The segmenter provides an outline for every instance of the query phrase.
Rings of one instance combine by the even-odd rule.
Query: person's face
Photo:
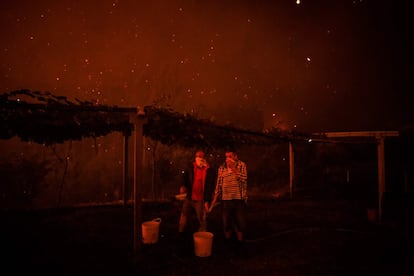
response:
[[[226,161],[233,161],[233,162],[237,160],[237,155],[236,157],[235,153],[231,152],[227,152],[225,153]]]
[[[206,165],[206,161],[204,157],[204,152],[198,151],[197,153],[196,151],[195,161],[197,166],[201,167]]]

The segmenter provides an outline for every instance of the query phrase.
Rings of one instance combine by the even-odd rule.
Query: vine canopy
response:
[[[23,141],[31,141],[41,144],[49,145],[64,142],[70,140],[78,140],[91,137],[100,137],[116,131],[129,135],[135,126],[130,122],[131,115],[137,115],[138,108],[98,105],[88,101],[82,101],[78,99],[71,101],[65,96],[56,96],[48,92],[44,92],[25,90],[18,90],[0,94],[0,139],[9,139],[16,136]],[[227,126],[218,125],[208,120],[200,119],[190,115],[176,112],[170,109],[151,106],[145,106],[144,111],[144,119],[143,132],[145,136],[168,145],[176,144],[186,147],[197,147],[222,148],[230,144],[238,146],[252,144],[271,144],[293,140],[304,140],[309,136],[301,133],[283,132],[278,129],[273,129],[267,132],[258,132]]]

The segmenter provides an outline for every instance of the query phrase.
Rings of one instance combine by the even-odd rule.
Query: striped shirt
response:
[[[219,167],[218,171],[218,175],[216,185],[215,194],[217,193],[221,194],[221,200],[243,199],[243,200],[247,199],[247,171],[246,164],[238,159],[236,162],[236,167],[237,173],[235,173],[228,168],[225,163]]]

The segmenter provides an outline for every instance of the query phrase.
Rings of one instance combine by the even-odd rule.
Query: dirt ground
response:
[[[133,251],[133,219],[131,206],[113,206],[39,211],[35,212],[2,212],[1,242],[2,254],[2,267],[4,271],[13,271],[13,275],[36,272],[49,275],[224,275],[392,275],[413,275],[414,251],[413,226],[405,221],[388,221],[379,223],[368,221],[365,207],[354,201],[300,198],[296,199],[251,199],[248,204],[248,214],[249,229],[246,235],[246,243],[241,246],[224,241],[221,230],[220,206],[215,208],[209,218],[208,230],[214,234],[212,252],[210,257],[197,257],[194,253],[192,233],[196,224],[191,224],[187,235],[183,238],[177,237],[177,227],[180,205],[180,201],[173,201],[143,204],[143,220],[150,220],[158,217],[162,219],[159,230],[159,241],[155,244],[142,244],[138,251]]]

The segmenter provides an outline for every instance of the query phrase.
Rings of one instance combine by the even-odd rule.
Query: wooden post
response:
[[[289,176],[290,194],[291,199],[293,197],[293,193],[294,175],[294,155],[292,141],[289,141]]]
[[[384,136],[383,138],[382,136],[377,138],[377,142],[378,166],[378,222],[382,222],[382,204],[383,196],[385,189],[385,164],[384,143]]]
[[[144,179],[143,174],[143,163],[144,141],[143,137],[144,113],[138,112],[138,114],[134,114],[134,118],[132,118],[134,123],[134,178],[133,201],[133,235],[134,247],[135,253],[141,248],[142,244],[142,230],[141,226],[142,222],[142,188]]]
[[[128,144],[130,133],[126,133],[125,131],[124,136],[124,145],[123,164],[123,188],[122,192],[123,200],[123,205],[126,206],[127,206],[127,202],[128,200],[127,196],[128,192],[127,190],[128,178],[128,166],[129,168],[128,159]]]

